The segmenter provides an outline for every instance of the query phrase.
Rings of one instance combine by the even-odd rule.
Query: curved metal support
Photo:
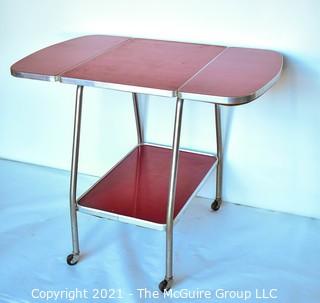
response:
[[[179,152],[180,138],[182,117],[183,107],[183,99],[177,98],[176,105],[175,116],[174,131],[173,136],[172,159],[171,171],[169,187],[168,202],[167,212],[166,227],[166,274],[165,279],[170,287],[172,282],[173,272],[172,268],[173,266],[173,220],[174,212],[175,198],[177,179]]]
[[[77,184],[78,168],[79,150],[80,140],[81,120],[82,104],[83,90],[83,86],[77,86],[76,95],[75,109],[74,122],[73,143],[72,152],[71,175],[70,180],[70,208],[71,228],[72,234],[73,258],[74,259],[67,263],[71,264],[77,263],[80,254],[79,245],[78,233],[77,212]]]
[[[223,151],[222,142],[221,121],[221,114],[220,105],[216,104],[214,105],[215,109],[215,120],[216,138],[216,142],[217,152],[218,162],[216,170],[216,197],[214,202],[212,203],[211,208],[215,211],[216,211],[220,208],[222,201],[222,183],[223,161]]]
[[[132,93],[133,102],[134,108],[135,118],[137,133],[138,144],[140,145],[141,144],[144,142],[143,133],[141,125],[140,112],[139,113],[138,97],[137,93]]]

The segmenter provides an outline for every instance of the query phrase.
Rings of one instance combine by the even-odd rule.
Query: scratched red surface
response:
[[[140,39],[111,36],[96,35],[82,37],[66,41],[41,50],[15,63],[11,68],[13,73],[22,72],[50,76],[61,76],[78,80],[77,84],[81,85],[81,80],[87,80],[108,83],[122,84],[136,86],[203,95],[229,97],[243,97],[253,94],[274,79],[281,69],[282,63],[282,57],[279,53],[267,50],[217,46],[146,39]]]
[[[51,76],[56,76],[97,55],[107,50],[128,39],[128,38],[112,36],[98,35],[92,35],[90,36],[85,36],[73,39],[47,47],[32,54],[15,63],[10,69],[14,72],[23,72]]]
[[[132,39],[118,47],[103,54],[73,69],[62,74],[62,77],[90,80],[108,83],[114,83],[175,91],[184,83],[224,49],[225,47],[196,44],[164,41],[144,39]]]
[[[80,205],[126,216],[145,220],[165,225],[166,219],[167,202],[169,185],[168,186],[172,156],[172,150],[149,146],[142,146],[137,148],[114,169],[96,186],[79,201]],[[214,157],[194,154],[187,152],[180,152],[179,167],[174,216],[176,217],[179,212],[212,166],[216,160]]]
[[[180,92],[202,94],[212,96],[235,97],[239,97],[251,95],[264,86],[281,71],[282,57],[279,53],[273,51],[245,48],[226,48],[224,52],[209,64],[200,72],[187,83],[179,89]]]
[[[82,85],[82,80],[129,85],[202,95],[232,97],[241,97],[253,94],[277,76],[282,67],[282,56],[274,51],[244,48],[227,48],[219,46],[141,39],[97,35],[82,37],[63,42],[41,50],[15,63],[11,68],[13,74],[20,72],[50,76],[59,76],[76,79],[76,84]],[[137,148],[80,200],[78,204],[92,208],[162,224],[166,221],[168,186],[172,154],[171,150],[148,146],[143,146]],[[178,180],[174,216],[176,216],[217,159],[212,157],[184,152],[180,152]]]

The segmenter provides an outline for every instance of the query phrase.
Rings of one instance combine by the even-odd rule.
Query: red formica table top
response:
[[[166,96],[178,96],[182,98],[231,105],[235,105],[249,102],[260,96],[272,86],[280,76],[283,60],[282,55],[274,51],[248,48],[229,47],[167,41],[99,35],[91,35],[77,38],[53,45],[36,52],[15,63],[11,68],[12,75],[19,77],[51,81],[57,81],[79,85],[101,87],[113,89]]]

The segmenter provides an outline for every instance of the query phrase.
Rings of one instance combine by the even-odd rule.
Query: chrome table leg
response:
[[[216,142],[217,152],[218,162],[216,170],[216,197],[214,201],[211,205],[212,210],[216,211],[220,208],[222,201],[222,181],[223,159],[223,155],[221,124],[221,116],[220,105],[216,104],[215,105],[215,120],[216,138]]]
[[[72,254],[68,255],[67,260],[68,265],[74,265],[78,262],[80,254],[79,245],[78,233],[77,212],[77,182],[78,168],[79,150],[80,138],[81,120],[82,102],[83,90],[83,86],[77,86],[76,95],[75,109],[74,124],[73,143],[72,154],[71,173],[70,182],[70,214],[71,222],[72,240],[73,250]]]
[[[174,209],[176,188],[179,156],[179,150],[181,127],[183,107],[183,99],[177,98],[176,104],[175,117],[174,130],[173,137],[172,160],[170,180],[169,187],[168,202],[166,224],[166,273],[165,278],[159,285],[160,290],[163,292],[170,289],[172,285],[173,279],[173,269],[172,271],[173,263],[173,225]]]
[[[138,97],[137,93],[132,93],[134,109],[135,117],[136,127],[137,131],[138,145],[142,144],[144,142],[143,133],[141,125],[141,121],[138,102]]]

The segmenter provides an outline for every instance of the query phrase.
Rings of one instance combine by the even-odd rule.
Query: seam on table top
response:
[[[61,76],[66,73],[92,60],[105,53],[107,53],[112,50],[134,39],[135,38],[127,37],[123,37],[128,39],[125,40],[120,42],[109,48],[106,48],[100,52],[87,58],[76,64],[66,69],[61,72],[56,76],[54,77],[57,77],[57,81],[61,82]]]
[[[225,47],[219,54],[214,57],[207,63],[201,68],[193,75],[181,85],[179,86],[177,90],[177,95],[183,87],[193,79],[208,66],[224,53],[230,47]]]

